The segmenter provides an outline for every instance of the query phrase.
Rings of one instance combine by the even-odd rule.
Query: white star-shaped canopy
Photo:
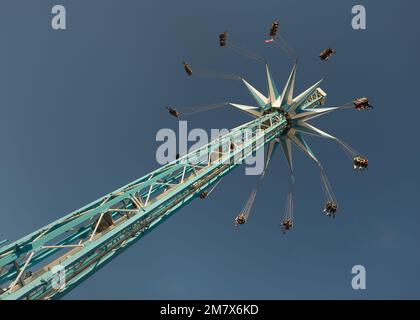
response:
[[[315,127],[306,121],[338,109],[338,107],[331,107],[327,108],[321,107],[324,104],[326,93],[319,87],[323,79],[322,79],[297,96],[293,97],[294,92],[297,63],[295,63],[282,92],[279,92],[271,75],[268,65],[266,65],[266,70],[268,86],[268,93],[267,97],[260,92],[244,79],[241,79],[257,103],[257,106],[244,105],[233,103],[229,104],[254,117],[261,117],[267,112],[273,111],[276,109],[287,114],[290,119],[290,129],[277,140],[273,140],[269,146],[269,150],[273,151],[278,141],[281,145],[284,154],[293,175],[293,167],[291,145],[291,141],[320,166],[320,163],[307,143],[302,133],[337,140],[335,137]]]

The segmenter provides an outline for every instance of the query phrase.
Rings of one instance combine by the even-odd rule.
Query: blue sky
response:
[[[288,178],[286,164],[280,152],[276,153],[247,224],[236,230],[232,223],[258,178],[245,176],[243,168],[233,171],[207,200],[193,202],[67,295],[67,299],[375,299],[418,299],[420,257],[417,246],[419,239],[417,120],[420,112],[417,104],[420,47],[416,40],[420,22],[416,15],[420,6],[416,1],[400,1],[394,5],[378,1],[206,1],[61,1],[67,10],[67,31],[53,31],[50,26],[52,1],[7,1],[0,3],[0,147],[0,193],[1,209],[0,238],[14,240],[155,169],[156,133],[161,128],[177,128],[177,122],[166,114],[166,105],[186,106],[226,101],[250,104],[254,102],[241,82],[186,77],[180,64],[184,59],[196,66],[242,75],[263,92],[266,88],[264,65],[217,47],[217,35],[224,30],[241,45],[262,54],[269,61],[274,79],[282,88],[293,64],[278,47],[263,45],[267,30],[274,19],[280,20],[280,31],[297,53],[299,61],[295,91],[302,91],[322,77],[323,71],[317,55],[328,45],[338,50],[328,65],[327,78],[322,87],[328,94],[327,105],[338,105],[359,96],[369,96],[375,108],[372,112],[340,111],[313,121],[317,126],[343,139],[369,157],[371,167],[365,172],[354,172],[348,160],[334,143],[316,138],[307,138],[313,149],[323,163],[340,203],[340,213],[334,221],[322,215],[322,196],[317,166],[294,148],[296,175],[295,213],[296,228],[284,237],[278,224],[283,214]],[[231,128],[251,119],[234,109],[221,109],[188,117],[189,128]],[[351,28],[351,9],[354,4],[365,4],[367,12],[367,30],[357,32]],[[367,272],[367,291],[354,291],[351,286],[351,267],[357,264],[365,265]]]

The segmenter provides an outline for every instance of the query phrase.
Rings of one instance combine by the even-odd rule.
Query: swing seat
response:
[[[272,23],[272,27],[271,25],[269,36],[274,37],[276,34],[278,30],[279,24],[279,22],[278,21],[275,21]]]
[[[219,35],[219,43],[221,47],[226,46],[227,38],[227,33],[226,31],[224,32],[223,33]]]
[[[326,48],[328,49],[323,50],[320,54],[319,56],[321,60],[328,60],[332,55],[336,53],[336,50],[335,50],[331,48]]]

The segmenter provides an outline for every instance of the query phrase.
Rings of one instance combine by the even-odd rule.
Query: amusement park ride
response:
[[[264,95],[244,79],[240,78],[256,102],[256,106],[226,103],[254,117],[252,121],[235,128],[228,133],[185,155],[179,155],[171,162],[32,233],[0,248],[0,299],[58,299],[95,272],[192,200],[199,198],[204,199],[223,176],[229,173],[256,150],[267,146],[265,161],[266,168],[276,146],[280,145],[287,160],[291,174],[291,186],[293,182],[292,142],[319,165],[325,198],[324,212],[329,216],[335,216],[338,206],[321,164],[308,145],[303,134],[315,135],[336,141],[351,156],[355,170],[367,168],[368,162],[345,143],[308,123],[312,119],[343,108],[367,109],[371,107],[367,98],[356,99],[350,103],[337,107],[324,107],[326,94],[320,87],[322,79],[295,97],[294,91],[297,63],[295,62],[283,90],[278,91],[267,64],[265,65],[268,84],[268,94]],[[291,190],[287,196],[286,212],[281,224],[284,232],[293,228],[293,200]],[[244,208],[234,221],[237,226],[246,223],[258,189],[254,188]],[[325,60],[336,51],[331,49],[321,52],[320,59]],[[276,37],[279,22],[274,22],[270,30],[270,37]],[[227,46],[227,32],[219,36],[220,46]],[[191,67],[184,61],[184,69],[189,76],[194,75]],[[173,108],[168,108],[172,116],[179,117],[182,113]]]

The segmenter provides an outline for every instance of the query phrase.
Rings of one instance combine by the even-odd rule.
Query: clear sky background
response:
[[[240,82],[186,77],[181,62],[186,59],[193,66],[240,74],[265,93],[266,87],[264,66],[218,46],[218,34],[225,30],[240,44],[267,57],[278,86],[282,88],[293,63],[278,47],[263,44],[272,20],[280,20],[280,31],[297,53],[299,60],[296,88],[299,93],[324,75],[318,55],[321,50],[330,46],[338,50],[328,65],[328,76],[322,87],[328,94],[327,105],[338,105],[359,96],[369,96],[376,109],[371,112],[341,111],[312,121],[321,128],[345,140],[370,158],[369,171],[353,172],[351,163],[334,143],[314,137],[307,138],[326,169],[342,209],[335,220],[324,217],[318,169],[314,163],[298,150],[294,148],[296,176],[295,210],[296,228],[287,235],[282,235],[279,223],[283,213],[288,181],[287,167],[281,152],[276,153],[247,224],[238,229],[233,227],[233,221],[258,178],[245,176],[243,167],[231,173],[208,199],[194,201],[67,295],[67,299],[246,299],[405,299],[420,298],[419,212],[418,207],[419,187],[418,117],[420,110],[417,102],[420,46],[418,41],[420,5],[418,1],[336,1],[332,0],[236,1],[98,1],[25,1],[7,0],[0,3],[0,238],[15,240],[156,168],[156,132],[161,128],[177,128],[177,123],[163,108],[168,105],[188,106],[224,101],[252,104],[253,100]],[[231,128],[251,119],[234,109],[221,109],[188,117],[189,128]],[[67,31],[53,31],[50,25],[53,4],[64,4],[67,10]],[[354,4],[364,4],[367,11],[367,31],[356,31],[351,28],[351,9]],[[367,291],[354,291],[351,286],[351,267],[357,264],[365,265],[367,272]]]

